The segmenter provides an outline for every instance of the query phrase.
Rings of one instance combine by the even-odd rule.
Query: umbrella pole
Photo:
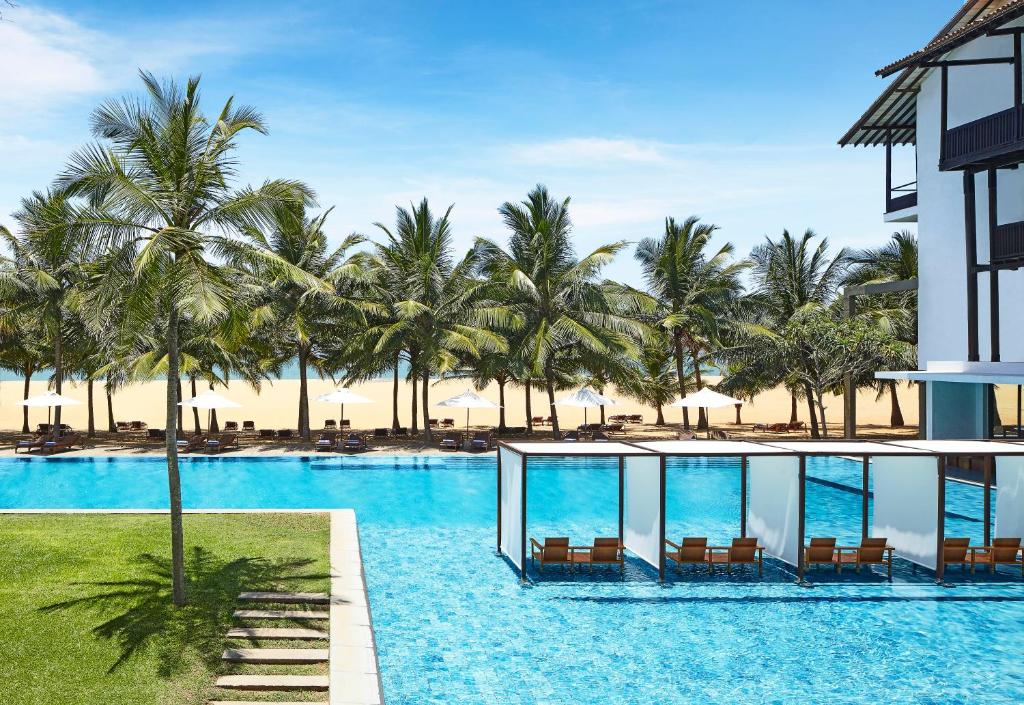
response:
[[[344,414],[344,403],[340,403],[340,413],[341,417],[339,420],[339,426],[338,424],[339,431],[343,430]]]

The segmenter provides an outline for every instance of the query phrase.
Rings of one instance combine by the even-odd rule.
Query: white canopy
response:
[[[704,387],[695,393],[679,399],[672,403],[672,406],[694,408],[700,407],[705,408],[716,408],[732,406],[739,404],[744,404],[742,400],[733,398],[715,391],[707,387]]]
[[[500,406],[480,396],[467,388],[463,393],[437,403],[438,407],[450,407],[471,409],[474,408],[500,408]]]
[[[31,407],[50,407],[78,405],[83,403],[73,398],[64,396],[52,391],[45,394],[23,400],[18,403],[21,405]]]
[[[179,403],[180,406],[184,406],[210,410],[214,409],[229,408],[240,408],[240,404],[229,399],[212,390],[207,390],[192,398]]]
[[[330,392],[316,397],[317,401],[342,405],[352,403],[358,404],[363,403],[372,403],[372,400],[364,397],[353,392],[347,388],[340,388]]]
[[[557,405],[580,407],[584,408],[605,406],[610,405],[614,405],[618,402],[612,399],[599,394],[589,387],[584,387],[573,394],[560,400],[555,402]]]

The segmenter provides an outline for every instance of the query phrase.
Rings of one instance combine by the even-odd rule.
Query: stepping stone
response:
[[[250,628],[242,627],[230,629],[227,633],[227,638],[248,639],[264,639],[268,640],[281,639],[308,640],[329,640],[329,634],[318,630],[305,628]]]
[[[235,648],[225,650],[222,655],[222,660],[236,663],[259,664],[309,664],[325,662],[328,660],[328,649],[272,648]]]
[[[329,604],[329,597],[326,593],[256,592],[244,592],[240,594],[238,599],[246,601],[279,603],[294,604]]]
[[[296,619],[325,620],[329,619],[329,612],[323,611],[293,610],[235,610],[233,616],[238,619]]]
[[[265,690],[270,691],[300,690],[327,691],[329,687],[329,676],[277,675],[227,675],[218,678],[215,685],[221,688],[239,690],[261,691]]]

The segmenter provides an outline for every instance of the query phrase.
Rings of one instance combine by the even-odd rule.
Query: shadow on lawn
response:
[[[41,607],[39,611],[51,613],[72,609],[87,609],[100,614],[107,619],[91,630],[97,637],[115,641],[120,649],[120,656],[107,671],[113,672],[137,655],[155,653],[160,664],[158,672],[161,677],[169,677],[186,670],[195,659],[200,659],[211,669],[219,664],[226,631],[231,624],[239,593],[248,590],[283,589],[288,583],[328,577],[303,572],[313,561],[306,559],[269,559],[253,557],[225,561],[197,546],[186,559],[187,595],[188,605],[178,608],[173,606],[171,599],[171,572],[170,559],[142,553],[135,561],[146,577],[120,581],[76,583],[99,590],[91,594]]]

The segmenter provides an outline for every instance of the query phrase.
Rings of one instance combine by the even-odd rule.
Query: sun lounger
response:
[[[588,432],[599,431],[602,427],[602,423],[588,423],[586,424],[580,424],[577,428],[578,431],[586,433]]]
[[[455,420],[452,418],[445,418],[440,421],[440,428],[453,428],[455,425]]]
[[[224,427],[224,432],[238,432],[238,423],[234,421],[226,421]]]
[[[242,430],[245,431],[255,431],[255,425],[254,421],[243,421]]]
[[[969,561],[968,557],[970,538],[954,537],[952,538],[945,538],[943,542],[943,554],[942,558],[944,565],[957,564],[961,565],[962,570],[966,570],[967,565]]]
[[[620,573],[624,572],[624,563],[623,548],[617,536],[609,538],[595,538],[593,546],[589,547],[571,547],[570,554],[573,568],[582,565],[587,565],[592,573],[595,565],[602,566],[616,566],[620,568]]]
[[[400,427],[392,433],[396,437],[409,437],[409,427]]]
[[[763,575],[763,553],[764,547],[757,544],[757,538],[733,538],[731,546],[726,547],[720,546],[708,546],[709,573],[713,572],[714,565],[725,564],[730,573],[733,565],[757,565],[759,577]]]
[[[725,431],[716,429],[711,432],[711,438],[715,440],[729,440],[729,434]]]
[[[787,431],[792,432],[802,432],[806,430],[805,423],[797,421],[799,422],[795,422],[787,424]]]
[[[542,546],[536,539],[531,538],[531,559],[541,572],[549,565],[558,565],[571,568],[572,564],[568,537],[546,537]]]
[[[31,439],[22,439],[17,441],[14,448],[15,455],[20,448],[28,452],[38,449],[41,449],[47,441],[51,440],[50,435],[48,434],[43,434]]]
[[[532,425],[542,426],[546,424],[544,417],[540,416],[532,416],[531,421]]]
[[[1021,576],[1024,577],[1024,562],[1021,558],[1021,538],[994,538],[991,546],[970,547],[967,559],[971,566],[971,572],[974,573],[977,565],[988,566],[990,573],[994,573],[996,565],[1012,565],[1021,567]]]
[[[344,419],[340,421],[340,429],[342,430],[349,429],[351,428],[351,424],[350,420],[346,419]]]
[[[276,432],[272,429],[260,429],[259,434],[259,438],[264,439],[272,439],[276,437]]]
[[[696,440],[696,435],[693,431],[685,429],[680,429],[678,432],[678,440]]]
[[[166,433],[164,429],[147,429],[147,438],[150,440],[166,440]]]
[[[206,447],[208,451],[222,451],[227,448],[232,447],[238,448],[237,435],[232,433],[224,433],[226,434],[221,434],[216,438],[211,438],[207,440]]]
[[[470,445],[473,450],[487,451],[492,449],[492,433],[485,431],[480,431],[475,433]]]
[[[592,441],[597,442],[609,442],[610,440],[608,435],[601,431],[593,431],[592,434]]]
[[[291,429],[278,429],[276,435],[278,439],[290,439],[294,436]]]
[[[326,430],[337,429],[337,422],[332,419],[325,420],[323,428]]]
[[[643,417],[639,413],[634,415],[628,415],[627,418],[629,423],[633,423],[642,424],[643,422]]]
[[[364,437],[355,433],[351,433],[346,436],[338,438],[339,449],[348,452],[355,452],[367,450],[367,444]]]
[[[207,436],[201,434],[197,434],[188,439],[177,439],[176,442],[177,448],[179,452],[190,452],[197,451],[206,447]]]
[[[37,425],[36,434],[41,435],[49,434],[51,429],[51,424],[45,423],[39,423]]]
[[[886,538],[863,538],[859,546],[841,546],[836,548],[841,566],[853,565],[858,573],[863,565],[886,565],[888,578],[891,583],[892,577],[892,567],[894,547],[889,546]]]
[[[123,431],[130,431],[130,423],[122,421],[115,422],[115,426],[118,432]]]
[[[752,429],[753,432],[757,432],[759,431],[766,432],[768,429],[768,425],[764,423],[754,423]]]
[[[463,442],[463,437],[461,433],[451,432],[446,432],[439,444],[440,449],[445,450],[457,450],[461,449]]]
[[[390,435],[390,429],[381,427],[383,428],[375,428],[373,432],[373,438],[388,438]]]
[[[607,434],[611,435],[616,434],[625,435],[624,423],[618,423],[603,424],[600,430]]]
[[[809,567],[820,565],[829,565],[835,567],[837,572],[841,572],[842,562],[840,558],[840,554],[836,549],[836,539],[831,537],[828,538],[823,537],[811,538],[809,545],[804,547],[804,566]]]
[[[429,425],[432,429],[437,427],[439,423],[438,419],[434,418],[429,418],[428,420]]]
[[[84,439],[80,434],[72,433],[53,440],[45,440],[42,448],[44,453],[52,453],[65,450],[70,450],[73,446],[78,445],[84,450],[86,445]]]
[[[569,431],[564,434],[561,439],[564,442],[579,442],[579,431]]]
[[[767,431],[775,433],[789,432],[789,423],[775,423],[767,426]]]
[[[147,429],[147,425],[144,421],[135,420],[130,422],[130,426],[131,430],[143,430]]]
[[[684,537],[680,545],[668,540],[664,543],[673,550],[666,550],[665,556],[667,560],[674,561],[677,565],[677,571],[681,573],[682,565],[687,564],[702,565],[707,566],[709,563],[706,537]]]
[[[319,436],[315,444],[315,448],[317,452],[324,450],[329,451],[334,449],[337,443],[338,434],[334,431],[326,431],[319,434]]]
[[[552,416],[547,416],[544,421],[545,425],[553,425],[554,421],[554,417]]]

